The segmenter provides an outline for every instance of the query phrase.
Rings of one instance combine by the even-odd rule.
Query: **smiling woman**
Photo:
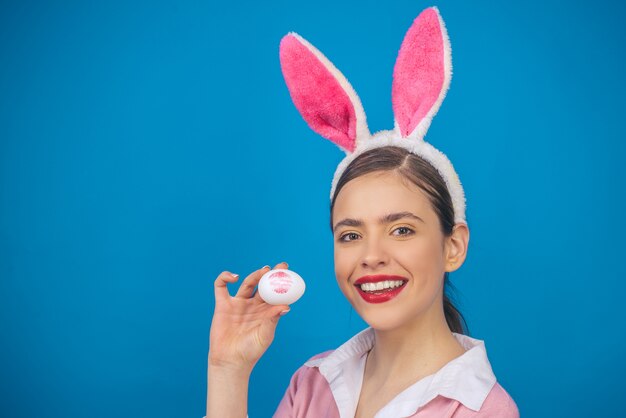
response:
[[[331,202],[331,229],[334,240],[335,275],[341,291],[357,312],[370,326],[336,349],[315,355],[296,371],[274,417],[314,417],[321,416],[344,417],[520,417],[517,405],[509,394],[497,381],[489,362],[484,341],[467,336],[465,319],[444,294],[449,273],[460,268],[466,258],[469,240],[469,230],[466,222],[455,222],[454,206],[445,181],[431,164],[403,147],[383,146],[365,151],[353,159],[339,178]]]
[[[458,269],[465,259],[469,237],[469,230],[465,224],[455,225],[451,198],[444,181],[433,167],[417,155],[409,153],[405,148],[387,146],[367,151],[354,160],[339,179],[331,204],[331,227],[335,240],[335,258],[336,276],[342,290],[353,305],[351,287],[344,287],[353,268],[358,262],[371,264],[376,257],[376,243],[383,259],[389,254],[405,255],[402,264],[406,263],[406,267],[427,264],[441,270],[441,274],[434,272],[436,282],[442,280],[446,286],[450,286],[448,272]],[[462,315],[443,291],[442,299],[446,323],[452,332],[467,333],[467,326]],[[389,286],[390,290],[381,292],[363,291],[358,294],[368,301],[386,300],[400,294],[410,279],[399,274],[397,279],[403,282],[401,287]],[[380,288],[388,278],[382,276],[373,278],[353,278],[354,284],[365,282],[377,283]],[[360,251],[371,251],[370,255],[362,260],[354,259],[360,256]],[[370,225],[365,219],[377,219]],[[333,226],[333,219],[341,219]],[[411,282],[411,287],[415,287],[417,283]],[[434,260],[439,260],[439,265],[434,264]],[[390,262],[384,259],[378,263]]]
[[[369,326],[336,349],[311,357],[294,374],[274,416],[312,418],[484,417],[519,418],[518,406],[494,376],[483,341],[470,337],[463,317],[445,294],[449,273],[460,268],[466,259],[470,235],[465,215],[465,194],[450,160],[423,138],[448,89],[451,75],[450,47],[443,22],[436,8],[428,8],[417,17],[403,41],[394,70],[392,93],[395,122],[394,130],[369,134],[360,100],[344,76],[318,50],[297,34],[290,33],[281,40],[280,55],[282,70],[293,101],[311,128],[343,149],[347,155],[336,169],[331,188],[330,226],[333,237],[336,280],[342,293]],[[237,279],[225,271],[216,281],[216,306],[211,329],[208,376],[207,417],[246,417],[248,381],[253,367],[272,341],[282,307],[271,307],[252,293],[264,269],[246,277],[235,297],[229,297],[225,284]]]

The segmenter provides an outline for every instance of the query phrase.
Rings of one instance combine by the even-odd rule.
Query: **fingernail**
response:
[[[286,311],[282,311],[280,314],[280,316],[282,316],[288,313],[289,312],[291,311],[289,310],[284,310]]]
[[[270,266],[269,265],[265,265],[262,269],[266,268],[270,268]]]
[[[289,266],[287,262],[283,261],[282,263],[283,263],[288,267]]]
[[[239,274],[237,274],[231,273],[233,277],[237,278],[238,276],[239,278]]]

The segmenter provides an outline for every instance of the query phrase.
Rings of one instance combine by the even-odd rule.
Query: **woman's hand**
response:
[[[256,286],[265,272],[269,271],[269,265],[250,274],[243,282],[234,297],[230,296],[227,285],[237,281],[238,277],[229,272],[222,272],[215,281],[215,308],[211,326],[207,376],[207,399],[206,418],[247,417],[247,403],[249,379],[254,366],[272,342],[280,313],[289,310],[289,305],[269,305],[262,300],[258,292],[253,295]],[[287,263],[280,263],[274,268],[288,268]]]
[[[276,327],[282,311],[289,311],[289,305],[270,305],[262,300],[258,291],[253,295],[254,290],[264,273],[270,270],[268,265],[261,269],[255,271],[245,278],[234,297],[229,294],[227,284],[236,282],[238,277],[227,271],[221,273],[215,281],[215,308],[210,331],[209,367],[227,368],[236,371],[251,372],[254,366],[273,341]],[[287,262],[277,264],[273,269],[288,268]]]

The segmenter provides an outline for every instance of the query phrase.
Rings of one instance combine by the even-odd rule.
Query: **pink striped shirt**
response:
[[[434,374],[424,377],[400,393],[391,401],[376,413],[375,418],[400,418],[404,417],[435,418],[451,417],[458,418],[478,417],[519,418],[519,411],[513,399],[497,381],[487,357],[484,341],[461,334],[452,333],[466,350],[464,354],[452,360]],[[275,413],[273,418],[353,418],[360,394],[367,352],[374,346],[374,330],[369,326],[335,350],[326,351],[311,358],[295,372],[285,393]]]

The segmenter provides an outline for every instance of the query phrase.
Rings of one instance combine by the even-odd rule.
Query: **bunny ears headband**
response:
[[[448,158],[441,152],[428,143],[423,138],[442,102],[449,87],[451,76],[451,51],[448,36],[443,22],[436,6],[424,10],[415,20],[407,32],[400,48],[393,72],[392,91],[392,101],[394,116],[394,129],[381,131],[371,135],[367,126],[365,113],[359,98],[349,82],[321,52],[296,33],[291,32],[282,38],[280,45],[280,59],[282,71],[293,102],[309,126],[316,132],[334,143],[347,154],[336,169],[331,188],[331,200],[338,180],[348,164],[364,151],[389,145],[402,147],[428,161],[439,173],[445,181],[452,199],[456,223],[465,223],[465,195],[458,176]]]

